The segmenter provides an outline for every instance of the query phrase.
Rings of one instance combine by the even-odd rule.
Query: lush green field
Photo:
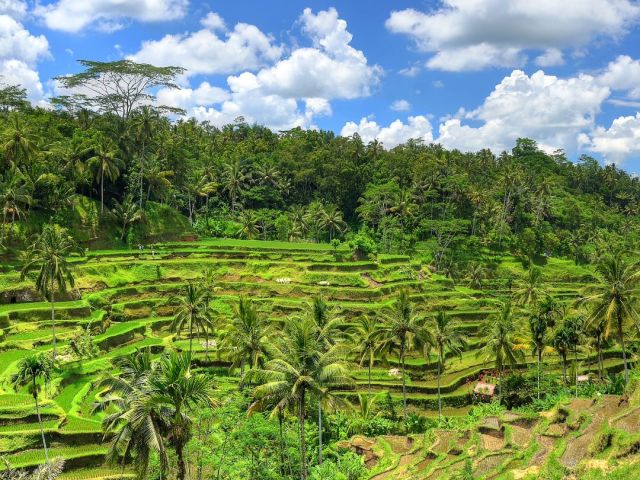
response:
[[[62,353],[61,370],[41,392],[45,429],[53,455],[61,455],[70,460],[65,478],[107,478],[115,472],[99,466],[107,447],[101,443],[101,414],[92,414],[92,404],[99,392],[94,384],[104,372],[113,371],[113,360],[150,345],[156,355],[167,349],[187,350],[189,339],[176,337],[168,329],[176,304],[171,298],[183,289],[187,281],[202,278],[206,269],[215,281],[213,309],[217,317],[216,329],[219,338],[240,295],[252,297],[260,314],[275,322],[302,310],[313,295],[323,295],[341,320],[343,330],[361,315],[378,315],[391,305],[400,290],[408,290],[415,305],[427,316],[441,309],[460,320],[469,340],[462,355],[450,358],[441,379],[442,400],[448,415],[465,415],[472,401],[472,384],[481,373],[493,367],[476,354],[483,341],[478,332],[510,292],[501,278],[515,277],[517,283],[524,273],[521,263],[508,256],[498,258],[494,280],[487,280],[482,289],[471,289],[466,281],[458,284],[432,272],[416,258],[392,254],[367,261],[350,261],[328,244],[227,240],[205,240],[197,242],[150,245],[144,250],[96,250],[71,260],[76,283],[75,299],[56,302],[58,348]],[[9,379],[20,360],[35,351],[51,350],[50,305],[44,301],[0,305],[0,314],[9,323],[4,330],[4,350],[0,352],[0,417],[5,419],[0,427],[0,449],[11,464],[17,467],[36,465],[43,460],[32,398],[24,388],[17,397]],[[437,408],[435,358],[412,353],[407,359],[407,397],[411,410],[432,416]],[[550,259],[543,269],[545,287],[563,301],[572,302],[589,279],[590,270],[566,260]],[[393,354],[384,361],[377,359],[372,372],[372,389],[376,392],[389,392],[395,401],[401,401],[401,381],[390,369],[398,366],[398,360]],[[88,328],[100,330],[91,337],[98,350],[94,357],[79,360],[69,353],[70,341]],[[13,293],[33,288],[31,280],[17,281],[18,273],[10,271],[0,275],[0,292],[10,299]],[[195,359],[201,366],[213,361],[219,368],[229,364],[227,359],[212,347],[211,360],[205,359],[205,349],[198,338],[194,344]],[[235,389],[238,373],[222,368],[215,381]],[[367,370],[362,367],[353,369],[358,391],[367,391]],[[580,351],[579,362],[584,370],[596,368],[594,353]],[[619,371],[621,363],[615,348],[607,352],[606,368]],[[549,375],[560,375],[559,356],[548,357]],[[356,401],[357,390],[339,392],[342,397]],[[4,441],[17,436],[27,439],[23,442]]]

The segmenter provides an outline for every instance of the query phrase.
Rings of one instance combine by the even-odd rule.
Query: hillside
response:
[[[56,304],[58,348],[61,352],[59,372],[45,389],[41,412],[51,454],[66,457],[68,478],[105,478],[118,472],[103,466],[107,446],[102,443],[101,414],[91,414],[92,403],[102,394],[95,381],[114,366],[114,361],[143,347],[150,347],[155,357],[170,349],[187,350],[189,340],[175,337],[168,329],[175,311],[175,299],[187,282],[202,278],[206,270],[215,287],[212,305],[217,324],[213,337],[220,340],[240,295],[252,298],[260,315],[275,323],[302,310],[313,295],[320,295],[336,310],[343,330],[363,315],[373,316],[389,307],[400,290],[406,289],[427,314],[441,310],[458,320],[469,339],[464,352],[448,361],[441,383],[445,415],[457,416],[466,428],[447,433],[437,429],[401,440],[390,437],[350,440],[353,445],[368,444],[378,458],[373,472],[384,472],[371,478],[446,478],[471,457],[475,478],[498,478],[493,474],[514,469],[532,474],[557,460],[569,471],[584,467],[593,454],[602,461],[622,455],[623,445],[627,445],[627,455],[634,456],[630,438],[614,429],[618,428],[633,434],[637,408],[619,406],[617,398],[572,401],[566,414],[552,413],[541,418],[499,411],[466,417],[473,399],[468,381],[475,382],[482,372],[494,370],[491,362],[475,355],[483,342],[480,330],[511,291],[502,278],[516,278],[516,287],[526,275],[521,263],[508,256],[495,257],[496,275],[477,290],[432,272],[421,260],[401,255],[379,255],[376,260],[352,261],[346,248],[321,244],[230,240],[206,240],[194,242],[147,245],[145,250],[89,250],[84,257],[71,257],[76,289]],[[0,275],[0,316],[4,332],[0,362],[0,418],[0,451],[14,467],[34,466],[44,461],[38,425],[27,388],[14,393],[9,382],[20,360],[36,351],[47,352],[51,350],[50,306],[35,293],[30,277],[21,281],[17,272],[9,268]],[[408,357],[407,400],[411,410],[419,415],[437,416],[436,362],[415,352]],[[562,302],[571,303],[588,280],[591,270],[567,260],[550,259],[543,270],[545,288]],[[239,372],[226,370],[231,360],[213,344],[204,346],[201,336],[194,345],[194,363],[203,371],[211,371],[221,399],[238,389]],[[385,362],[376,359],[372,371],[372,392],[389,392],[396,405],[402,404],[401,381],[388,370],[398,365],[398,357],[392,355]],[[99,350],[80,360],[70,347],[84,331],[93,331],[91,341]],[[352,372],[356,379],[356,389],[336,393],[357,403],[356,392],[368,392],[367,369],[362,366]],[[621,369],[620,353],[613,344],[605,353],[605,368],[613,372]],[[602,445],[603,455],[595,455],[591,445],[605,431],[610,431],[617,450]],[[578,358],[581,372],[597,371],[595,352],[581,351]],[[560,357],[551,354],[547,359],[547,376],[560,374]]]

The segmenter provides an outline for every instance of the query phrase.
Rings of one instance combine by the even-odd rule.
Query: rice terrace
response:
[[[0,480],[640,480],[640,89],[640,4],[635,0],[568,0],[556,2],[430,0],[305,2],[205,2],[201,0],[0,0]]]

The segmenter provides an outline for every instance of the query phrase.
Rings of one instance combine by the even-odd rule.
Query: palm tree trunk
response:
[[[567,380],[567,366],[566,353],[562,355],[563,373],[563,380],[566,386]]]
[[[372,358],[370,358],[368,364],[368,394],[370,397],[371,393],[371,378]]]
[[[281,476],[284,477],[285,473],[284,450],[283,424],[283,413],[282,409],[278,409],[279,434],[280,446],[279,450],[280,464],[280,468]]]
[[[299,401],[298,410],[299,424],[300,446],[301,479],[302,480],[307,480],[306,451],[305,427],[304,422],[304,392],[302,392]]]
[[[104,167],[101,172],[101,214],[105,213],[104,212]]]
[[[43,444],[45,456],[45,462],[48,463],[49,461],[48,455],[48,451],[45,438],[43,426],[40,413],[39,407],[38,396],[35,377],[33,377],[33,384],[34,392],[33,394],[35,402],[36,410],[37,415],[40,428],[41,436]]]
[[[620,312],[618,312],[618,340],[620,344],[622,351],[624,367],[625,385],[628,386],[629,381],[629,377],[627,361],[624,336],[623,331],[622,318]]]
[[[442,410],[441,389],[441,358],[438,359],[437,376],[437,383],[438,405],[439,417],[441,420],[442,416]]]
[[[574,347],[574,355],[575,385],[575,395],[577,398],[578,394],[578,370],[577,349],[577,343]]]
[[[193,332],[193,320],[191,320],[189,324],[189,349],[190,357],[192,354],[192,350]]]
[[[50,298],[51,310],[52,332],[53,340],[52,338],[53,348],[53,352],[52,356],[53,362],[55,362],[56,356],[56,343],[55,320],[55,309],[54,286],[54,282],[52,277],[51,282]]]
[[[541,348],[538,348],[537,361],[537,366],[538,370],[537,375],[537,395],[538,401],[540,398],[540,385],[541,375],[542,353],[540,349]]]
[[[322,421],[322,413],[321,400],[319,397],[318,402],[318,423],[319,439],[318,462],[319,465],[321,465],[323,460],[322,455],[323,455],[323,451],[322,428],[323,430]]]
[[[407,418],[407,404],[406,391],[405,368],[405,343],[404,338],[401,342],[400,355],[401,365],[402,381],[403,403],[403,415],[405,422]]]
[[[175,448],[176,452],[177,460],[177,465],[178,469],[177,474],[177,480],[184,480],[186,473],[186,468],[184,459],[183,446],[179,441]]]

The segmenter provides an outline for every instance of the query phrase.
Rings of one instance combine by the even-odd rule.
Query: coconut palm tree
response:
[[[25,255],[26,259],[21,272],[21,278],[24,279],[29,271],[36,270],[37,274],[35,282],[36,289],[44,298],[49,300],[51,307],[51,311],[53,355],[53,360],[55,363],[56,351],[55,314],[55,296],[56,290],[61,293],[65,293],[68,286],[74,288],[74,278],[66,258],[70,254],[76,252],[81,253],[81,249],[67,232],[67,230],[55,224],[47,224],[43,228],[41,233],[27,251]]]
[[[207,407],[213,407],[215,404],[211,397],[213,385],[211,379],[205,375],[192,373],[190,369],[191,359],[190,353],[182,354],[174,352],[162,357],[145,384],[144,395],[151,405],[157,406],[166,424],[167,440],[174,450],[177,457],[177,480],[184,480],[186,473],[186,467],[184,457],[184,449],[191,438],[192,425],[193,421],[190,414],[200,408]]]
[[[536,267],[531,267],[528,271],[523,285],[513,294],[518,304],[526,306],[535,305],[543,294],[542,282],[543,284],[542,271]]]
[[[87,163],[96,169],[96,180],[99,180],[101,199],[101,213],[104,213],[104,183],[105,177],[111,181],[115,181],[120,174],[119,168],[121,164],[118,154],[119,154],[117,146],[110,139],[101,139],[93,148],[94,155],[88,159]]]
[[[596,267],[596,282],[585,290],[581,302],[590,306],[592,310],[587,318],[587,326],[596,322],[603,323],[605,338],[615,332],[622,351],[624,367],[625,383],[628,384],[629,376],[625,338],[626,328],[630,321],[638,328],[638,315],[635,308],[637,300],[637,290],[640,285],[640,267],[638,263],[629,263],[620,255],[604,257]]]
[[[273,347],[271,339],[274,335],[274,327],[266,317],[259,315],[252,301],[245,297],[239,297],[238,303],[234,310],[234,314],[231,321],[227,335],[224,340],[225,349],[231,353],[232,363],[232,368],[239,367],[242,375],[247,364],[250,369],[256,369],[262,366],[272,351]]]
[[[558,307],[553,297],[547,296],[538,306],[535,312],[529,316],[530,345],[534,355],[537,357],[537,392],[538,400],[540,397],[540,389],[541,371],[543,367],[542,358],[550,342],[549,335],[550,329],[554,327],[556,318],[558,311]]]
[[[122,203],[115,200],[112,212],[121,225],[121,233],[120,240],[123,241],[127,231],[128,226],[143,219],[144,213],[140,208],[133,200],[131,196],[126,196]]]
[[[341,234],[346,227],[346,223],[344,222],[342,213],[334,206],[329,206],[324,209],[323,214],[321,221],[323,228],[329,232],[329,240],[331,241],[336,234]]]
[[[150,458],[153,452],[158,455],[160,463],[160,478],[164,478],[168,461],[165,446],[164,433],[166,429],[166,423],[158,407],[151,402],[148,393],[147,382],[155,367],[150,350],[146,347],[116,361],[115,365],[120,370],[118,374],[107,374],[99,381],[98,386],[106,390],[93,406],[93,412],[109,411],[102,423],[104,434],[111,437],[109,452],[107,458],[111,463],[121,458],[123,470],[127,460],[132,458],[137,472],[140,478],[145,478]]]
[[[400,362],[402,378],[403,406],[403,412],[405,420],[407,415],[406,382],[405,374],[406,370],[405,361],[406,353],[411,350],[420,348],[428,343],[432,343],[428,330],[424,328],[424,321],[423,317],[417,314],[406,290],[402,290],[399,294],[389,311],[383,314],[384,323],[382,327],[382,349],[388,352],[395,351],[398,353]]]
[[[38,380],[42,380],[46,382],[50,379],[54,364],[52,360],[43,353],[36,355],[27,357],[22,359],[18,365],[17,372],[13,375],[12,382],[16,388],[27,385],[34,399],[36,411],[40,428],[46,463],[49,463],[48,451],[44,433],[43,425],[40,413],[40,408],[38,400],[39,388]]]
[[[194,332],[202,331],[208,338],[208,333],[214,328],[208,310],[209,292],[203,286],[190,282],[184,288],[183,295],[174,298],[178,303],[177,309],[170,329],[178,335],[186,328],[188,328],[189,342],[189,353],[192,354],[192,347]]]
[[[563,380],[566,384],[567,380],[567,357],[570,350],[571,344],[571,340],[567,329],[563,328],[558,328],[555,332],[551,340],[551,344],[554,349],[558,354],[562,360],[563,374]]]
[[[460,324],[451,316],[447,315],[444,311],[439,311],[435,317],[431,319],[425,327],[432,338],[432,345],[435,349],[437,354],[437,380],[438,398],[439,416],[442,417],[441,384],[440,386],[441,374],[446,366],[446,354],[449,353],[456,355],[461,356],[462,350],[466,344],[466,336],[462,333]]]
[[[371,370],[375,360],[375,356],[382,346],[381,339],[383,331],[379,322],[374,318],[368,316],[358,317],[356,322],[350,329],[349,333],[350,335],[349,342],[354,345],[354,352],[358,355],[360,367],[366,362],[368,371],[368,394],[371,395]]]
[[[515,365],[524,359],[524,353],[521,349],[522,342],[517,337],[518,328],[513,317],[513,312],[511,302],[505,302],[500,311],[481,331],[481,338],[485,339],[486,343],[477,353],[477,357],[483,357],[484,361],[493,361],[499,376],[499,392],[500,400],[502,397],[502,387],[501,382],[504,369],[507,365]]]
[[[326,392],[339,387],[350,386],[353,382],[349,374],[347,366],[342,362],[343,347],[337,345],[327,346],[326,342],[319,337],[317,325],[308,315],[300,318],[292,318],[287,321],[282,332],[282,340],[272,359],[267,362],[263,368],[252,373],[261,385],[254,389],[254,397],[258,402],[274,404],[278,408],[295,407],[298,416],[301,466],[300,475],[302,480],[307,479],[307,459],[305,433],[306,401],[309,394],[321,396]]]
[[[11,236],[16,219],[19,219],[26,215],[28,206],[29,208],[33,201],[33,197],[34,185],[28,176],[23,174],[20,169],[14,166],[7,171],[4,180],[0,185],[0,208],[2,211],[2,230],[1,235],[4,235],[5,226],[8,218],[10,219],[9,237]]]
[[[4,132],[2,139],[2,150],[6,153],[6,157],[9,162],[11,167],[30,163],[31,157],[37,150],[38,137],[24,121],[21,115],[15,113],[10,116],[8,128]]]
[[[237,233],[238,237],[244,238],[250,240],[255,238],[259,234],[258,223],[258,219],[253,211],[245,210],[239,213],[237,220],[240,225]]]
[[[248,180],[246,175],[239,160],[235,160],[224,164],[221,177],[223,189],[228,193],[231,204],[231,210],[236,210],[238,198],[242,193]]]

